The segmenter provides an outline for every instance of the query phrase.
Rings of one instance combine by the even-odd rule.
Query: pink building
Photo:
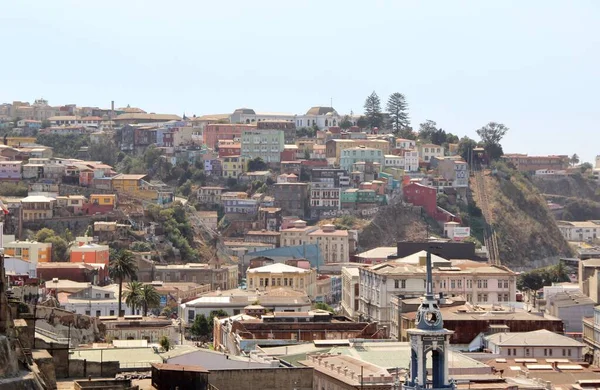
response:
[[[233,140],[237,138],[240,138],[243,131],[256,129],[256,125],[244,124],[207,124],[203,133],[203,141],[206,146],[212,149],[214,149],[219,140]]]

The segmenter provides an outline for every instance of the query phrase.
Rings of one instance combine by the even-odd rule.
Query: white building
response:
[[[312,269],[307,269],[296,267],[281,263],[276,263],[260,267],[248,269],[246,273],[246,277],[248,285],[248,289],[262,291],[270,290],[283,287],[298,291],[304,292],[313,299],[316,295],[316,271]]]
[[[434,157],[443,157],[445,151],[443,146],[432,144],[423,144],[418,147],[419,154],[423,159],[424,161],[429,162]]]
[[[284,121],[293,122],[295,119],[295,115],[288,113],[260,112],[256,112],[255,110],[248,108],[239,108],[234,111],[229,117],[230,124],[250,124],[262,121]]]
[[[384,167],[387,168],[389,167],[394,168],[405,169],[405,158],[404,156],[392,155],[385,155],[384,158]]]
[[[409,172],[415,172],[419,171],[419,152],[416,150],[410,150],[412,151],[407,151],[404,153],[405,163],[405,167],[404,169]]]
[[[316,106],[311,108],[303,115],[295,115],[296,128],[317,126],[321,130],[331,127],[339,126],[342,118],[333,107]]]
[[[89,286],[73,293],[59,293],[58,298],[61,305],[67,310],[79,314],[98,317],[103,316],[116,316],[118,309],[118,297],[115,296],[115,292],[118,287],[114,285],[103,287],[96,286],[89,284]],[[127,307],[123,302],[123,308]]]
[[[303,292],[297,291],[287,288],[283,287],[263,292],[249,289],[247,290],[238,289],[213,291],[205,294],[196,299],[180,305],[180,318],[189,323],[193,322],[196,316],[203,314],[208,317],[211,311],[222,309],[230,315],[236,315],[244,312],[244,308],[258,301],[260,305],[270,311],[277,312],[303,312],[311,310],[312,303],[307,294]]]
[[[558,227],[564,238],[568,241],[590,241],[596,239],[600,233],[600,221],[557,221]]]
[[[395,148],[400,149],[409,150],[415,149],[416,145],[416,141],[414,140],[400,138],[396,138],[395,143]]]
[[[400,296],[404,298],[413,298],[422,296],[425,292],[426,266],[426,251],[421,251],[412,255],[399,259],[382,263],[359,269],[359,282],[360,299],[358,313],[364,319],[377,321],[382,325],[389,325],[391,320],[390,314],[391,306],[390,301],[393,296]],[[434,285],[434,292],[441,292],[447,295],[462,295],[471,303],[491,303],[514,302],[516,298],[516,274],[506,268],[468,260],[448,260],[432,254]]]
[[[359,267],[343,267],[341,272],[342,280],[342,302],[341,302],[343,313],[349,317],[356,320],[358,317],[357,313],[359,306]]]
[[[526,332],[500,332],[484,337],[484,346],[493,354],[498,355],[504,358],[554,358],[567,359],[577,361],[583,358],[583,352],[584,344],[572,338],[543,329],[541,330]],[[560,370],[560,362],[558,367]]]

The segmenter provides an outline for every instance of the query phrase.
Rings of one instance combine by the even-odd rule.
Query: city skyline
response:
[[[149,112],[196,115],[231,112],[240,106],[262,111],[302,113],[312,106],[331,104],[340,113],[362,113],[364,100],[374,89],[384,102],[393,91],[405,94],[409,104],[412,127],[430,118],[447,131],[477,139],[475,130],[493,120],[511,128],[502,143],[506,153],[553,154],[579,154],[582,161],[593,162],[598,150],[587,138],[596,128],[599,117],[595,105],[595,91],[600,87],[598,46],[600,29],[595,23],[600,7],[594,2],[563,3],[559,2],[457,2],[407,3],[309,2],[298,5],[267,1],[250,4],[239,2],[212,4],[181,2],[175,6],[154,1],[92,4],[62,0],[60,8],[37,0],[6,5],[0,18],[0,34],[20,38],[5,42],[5,53],[15,53],[15,58],[2,64],[0,101],[48,99],[52,105],[74,103],[84,106],[108,107],[112,99],[119,108],[131,104]],[[19,57],[20,52],[34,53],[33,58]]]

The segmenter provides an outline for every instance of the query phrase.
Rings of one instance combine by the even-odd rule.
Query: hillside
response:
[[[501,264],[516,268],[528,268],[556,262],[559,256],[572,256],[572,250],[557,228],[556,222],[548,208],[545,199],[529,179],[517,171],[509,168],[502,164],[498,164],[496,173],[492,175],[488,170],[484,175],[485,190],[490,208],[489,213],[484,210],[483,215],[487,215],[491,219],[490,223],[496,233]],[[471,181],[471,190],[478,191],[474,177]]]
[[[565,176],[533,176],[532,182],[544,196],[548,200],[565,207],[558,218],[571,221],[581,221],[593,219],[600,219],[600,188],[597,182],[593,180],[585,178],[580,174]]]
[[[359,233],[359,246],[360,250],[366,250],[381,246],[396,246],[398,241],[411,240],[422,240],[426,238],[428,230],[426,222],[422,217],[418,208],[407,207],[400,204],[394,204],[386,206],[380,208],[375,216]]]
[[[552,176],[533,176],[531,181],[540,192],[545,195],[555,195],[570,198],[581,198],[596,201],[600,201],[600,197],[598,193],[599,188],[597,183],[584,177],[580,174],[574,174],[576,175]]]

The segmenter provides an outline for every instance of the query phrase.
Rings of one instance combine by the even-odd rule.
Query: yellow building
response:
[[[222,164],[222,176],[227,178],[231,177],[237,179],[242,173],[246,171],[246,166],[245,168],[246,160],[243,156],[228,156],[221,158]]]
[[[387,140],[373,139],[333,139],[326,142],[325,146],[326,148],[325,153],[327,159],[332,159],[337,164],[339,164],[341,154],[342,150],[363,146],[367,148],[372,148],[381,150],[383,155],[390,154],[390,144]]]
[[[51,262],[52,252],[52,243],[42,243],[34,241],[14,241],[4,245],[5,255],[22,259],[32,263]]]
[[[316,271],[313,269],[307,269],[295,267],[281,263],[277,263],[266,266],[248,269],[246,274],[248,286],[248,290],[255,290],[264,291],[283,287],[299,291],[305,292],[311,299],[315,299],[316,289]]]
[[[143,200],[156,202],[160,204],[164,204],[172,202],[174,198],[173,192],[168,188],[152,184],[146,181],[148,175],[140,174],[120,174],[111,178],[112,189],[120,193],[124,193]]]
[[[91,194],[89,198],[89,202],[95,205],[102,206],[104,206],[114,208],[116,205],[116,195],[112,194]]]

